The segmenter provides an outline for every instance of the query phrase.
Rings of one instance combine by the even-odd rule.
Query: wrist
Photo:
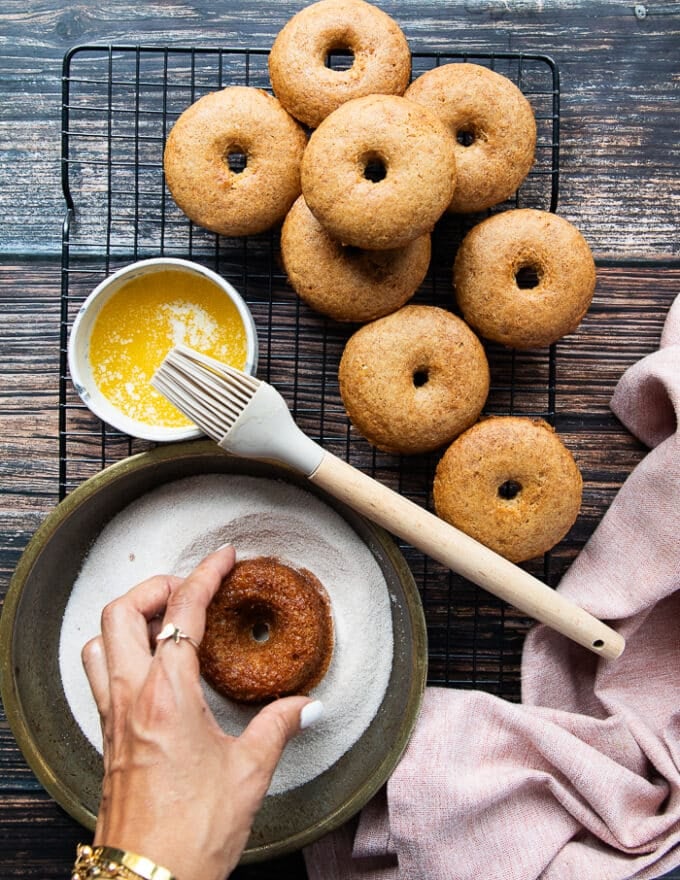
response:
[[[170,871],[147,858],[136,853],[111,847],[98,845],[89,846],[78,844],[77,855],[72,874],[72,880],[90,880],[90,878],[100,878],[100,880],[133,880],[177,880]]]

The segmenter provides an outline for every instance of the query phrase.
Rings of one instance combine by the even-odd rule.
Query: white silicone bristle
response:
[[[170,351],[152,379],[152,385],[211,438],[219,442],[230,429],[248,404],[260,384],[259,380],[232,367],[184,346],[178,346]]]
[[[152,380],[152,384],[205,433],[231,454],[284,463],[307,475],[315,472],[324,454],[322,448],[300,431],[293,419],[283,398],[271,385],[184,346],[179,346],[169,352]]]

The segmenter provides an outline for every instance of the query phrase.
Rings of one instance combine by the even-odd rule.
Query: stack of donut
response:
[[[535,162],[536,124],[530,103],[507,77],[470,62],[443,64],[411,81],[411,55],[405,36],[393,18],[364,0],[319,0],[296,14],[277,36],[268,59],[273,95],[252,87],[230,87],[199,99],[182,114],[168,136],[164,158],[166,182],[178,206],[197,224],[226,236],[254,235],[281,223],[281,257],[292,288],[310,307],[338,321],[364,324],[349,338],[339,366],[340,392],[351,423],[372,444],[385,452],[411,454],[430,452],[452,444],[439,464],[433,489],[438,514],[516,561],[542,553],[562,538],[576,519],[581,499],[581,478],[573,459],[549,425],[537,420],[499,417],[478,422],[489,392],[489,368],[480,337],[517,349],[547,346],[576,329],[592,301],[596,272],[588,244],[573,225],[551,213],[530,209],[501,211],[475,225],[458,248],[452,273],[456,302],[462,318],[445,309],[408,303],[425,279],[431,257],[430,234],[443,213],[476,214],[506,201],[518,188]],[[530,450],[540,450],[540,476],[531,481],[523,467]],[[348,69],[332,70],[327,61],[335,52],[352,55]],[[489,484],[479,477],[490,470],[482,459],[490,441],[496,458]],[[469,511],[482,505],[492,523],[484,530]],[[469,506],[451,501],[473,495],[478,500]],[[548,517],[551,528],[538,528]]]

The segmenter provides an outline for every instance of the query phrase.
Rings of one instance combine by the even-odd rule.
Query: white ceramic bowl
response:
[[[68,363],[71,377],[78,394],[91,411],[105,422],[124,433],[143,439],[160,442],[171,442],[192,439],[202,435],[197,426],[171,427],[150,424],[133,419],[116,406],[100,391],[93,377],[90,359],[90,339],[95,322],[102,308],[116,292],[133,279],[139,276],[170,270],[185,272],[209,279],[234,303],[245,329],[246,337],[246,361],[244,372],[254,374],[257,368],[258,354],[257,331],[251,314],[244,300],[232,285],[216,273],[196,263],[187,260],[163,257],[136,262],[117,271],[100,283],[85,300],[74,321],[68,343]]]

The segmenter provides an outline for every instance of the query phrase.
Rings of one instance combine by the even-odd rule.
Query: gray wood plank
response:
[[[577,223],[598,255],[678,255],[677,230],[679,215],[677,184],[679,118],[674,109],[680,60],[680,14],[675,4],[650,3],[644,20],[635,17],[632,5],[609,0],[512,4],[482,0],[465,4],[451,0],[412,3],[387,0],[381,5],[401,24],[413,49],[544,52],[553,55],[562,73],[562,164],[560,213]],[[102,42],[212,46],[270,46],[278,30],[300,5],[289,0],[269,5],[241,2],[217,8],[208,3],[158,5],[120,2],[99,6],[33,1],[4,13],[0,74],[4,95],[0,110],[0,206],[5,220],[0,235],[0,250],[5,253],[58,253],[63,204],[59,183],[61,57],[71,46],[88,42]]]
[[[578,522],[543,574],[555,582],[593,531],[624,480],[646,452],[609,413],[608,402],[618,378],[629,365],[655,349],[667,309],[678,290],[678,173],[680,123],[676,109],[680,68],[680,8],[677,3],[647,2],[645,18],[635,17],[635,4],[609,0],[546,0],[511,3],[500,0],[386,0],[380,5],[402,25],[413,50],[543,52],[554,56],[562,76],[561,193],[559,211],[579,226],[601,261],[596,298],[578,333],[557,345],[557,428],[576,455],[585,477],[584,503]],[[285,21],[303,4],[289,0],[265,5],[244,0],[217,7],[203,0],[160,5],[119,0],[102,5],[32,0],[4,5],[0,20],[0,207],[4,219],[0,230],[0,411],[0,599],[26,542],[57,500],[57,405],[61,223],[64,207],[60,184],[61,59],[71,46],[88,42],[163,45],[268,47]],[[84,833],[42,790],[20,754],[4,717],[0,719],[0,877],[52,878],[67,876],[75,843]],[[462,618],[476,612],[497,620],[517,653],[528,621],[482,596],[463,593],[455,597]],[[283,357],[277,375],[298,407],[306,428],[314,432],[316,397],[305,384],[313,378],[313,353],[309,365],[299,377],[286,376],[291,364]],[[432,577],[426,599],[433,645],[446,636],[450,583]],[[432,672],[470,687],[469,656],[447,657],[445,644],[433,653]],[[240,880],[306,876],[299,855],[285,861],[237,870]],[[380,461],[378,474],[428,502],[416,475],[397,473],[392,462]],[[479,653],[478,686],[499,677],[497,661]],[[285,284],[279,292],[284,336],[294,318]],[[518,666],[509,662],[503,671],[509,689],[518,687]],[[524,367],[523,379],[545,366],[540,358]],[[414,555],[408,559],[418,578],[424,562]],[[356,463],[369,462],[366,452],[358,447]],[[340,415],[332,431],[342,432]],[[499,358],[499,375],[507,364]]]

